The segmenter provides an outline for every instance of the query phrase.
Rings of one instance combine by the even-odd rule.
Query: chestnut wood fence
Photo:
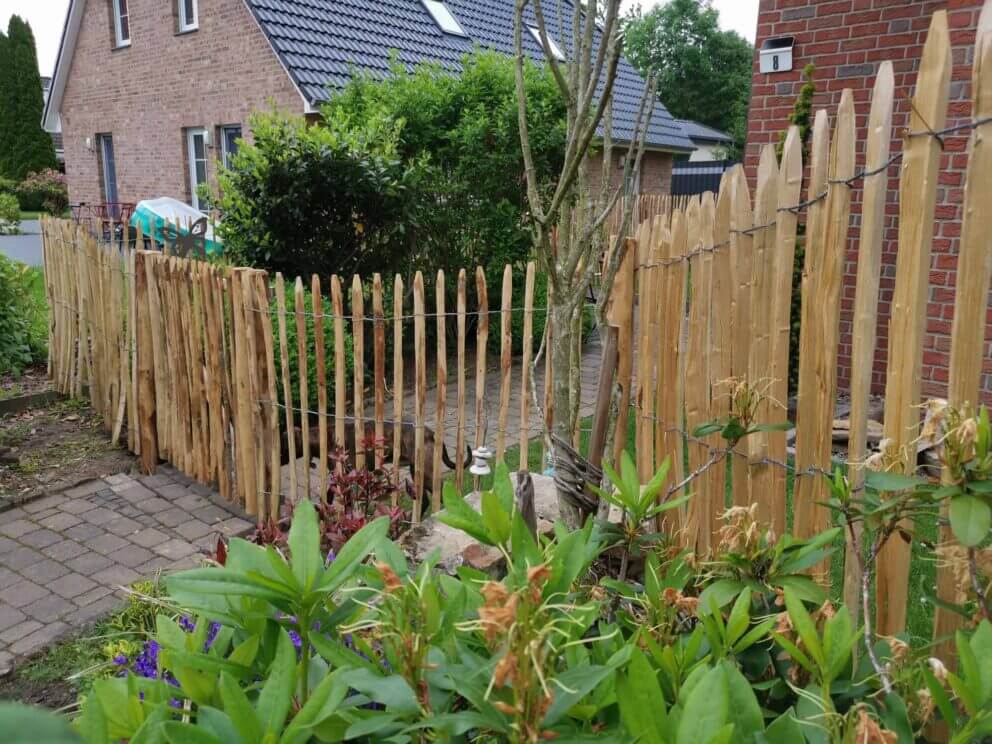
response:
[[[863,189],[852,354],[850,464],[866,459],[870,375],[874,357],[883,226],[889,170],[901,161],[898,259],[889,335],[885,430],[898,469],[913,470],[920,424],[920,376],[933,224],[951,66],[946,12],[934,15],[902,151],[891,155],[894,78],[891,63],[882,64],[874,87],[866,146],[857,143],[853,94],[845,90],[837,112],[817,111],[809,152],[807,184],[798,130],[790,129],[779,163],[772,145],[763,149],[753,195],[740,166],[725,174],[720,191],[674,204],[668,197],[638,197],[636,224],[610,300],[609,319],[620,328],[617,383],[623,391],[614,454],[625,448],[629,414],[634,417],[636,460],[644,480],[670,455],[672,485],[695,473],[689,505],[674,518],[687,543],[704,555],[714,543],[727,505],[727,477],[734,505],[758,504],[759,515],[778,532],[810,536],[830,524],[824,475],[831,470],[841,290],[853,189]],[[367,291],[359,277],[286,281],[254,269],[222,267],[172,255],[100,244],[70,223],[48,220],[43,223],[47,290],[51,306],[50,373],[59,391],[79,395],[84,383],[116,440],[123,434],[148,473],[164,459],[260,517],[277,514],[282,499],[311,492],[310,471],[291,468],[288,490],[282,483],[280,430],[304,429],[301,453],[289,438],[289,459],[317,457],[319,493],[326,493],[329,448],[340,442],[362,459],[365,420],[382,439],[388,423],[407,422],[414,428],[416,493],[430,485],[434,509],[440,505],[442,433],[454,444],[455,480],[464,483],[464,447],[484,444],[490,394],[497,399],[496,455],[518,442],[526,469],[534,391],[530,363],[535,353],[535,266],[525,267],[523,305],[515,308],[511,266],[497,279],[481,271],[438,274],[430,299],[421,273],[413,277],[411,304],[403,278],[395,276],[391,294],[378,274]],[[978,401],[990,271],[992,156],[983,137],[992,123],[992,17],[984,13],[975,59],[973,123],[952,130],[972,130],[951,353],[950,404]],[[731,380],[743,381],[765,394],[754,419],[765,424],[786,421],[792,271],[801,214],[806,225],[795,453],[790,460],[785,431],[749,436],[732,455],[730,469],[710,466],[723,445],[718,436],[693,437],[697,425],[729,415]],[[910,546],[894,539],[877,564],[877,631],[892,635],[906,627]],[[490,333],[499,335],[500,389],[486,390]],[[520,442],[506,441],[512,384],[519,385]],[[511,330],[515,314],[523,320],[522,364],[513,380]],[[943,639],[954,627],[954,617],[938,609],[936,635]],[[308,409],[317,414],[319,452],[310,452]],[[939,570],[939,595],[953,600],[954,586],[948,571]],[[860,578],[849,560],[844,593],[850,603]],[[399,467],[401,427],[393,429],[393,468]],[[435,381],[434,411],[426,406],[429,365]],[[787,520],[787,482],[794,478],[792,521]],[[412,371],[402,342],[413,332]],[[303,342],[308,319],[314,326],[314,347]],[[316,409],[306,381],[316,371]],[[446,306],[448,282],[454,283],[455,308]],[[345,442],[346,424],[354,424],[356,442]],[[861,468],[850,468],[856,487],[864,483]],[[290,378],[293,365],[300,383],[295,397]],[[325,346],[325,326],[333,327],[333,345]],[[475,387],[469,390],[466,372],[474,366]],[[437,329],[428,354],[427,326]],[[292,363],[291,328],[298,342]],[[454,430],[444,423],[453,410]]]

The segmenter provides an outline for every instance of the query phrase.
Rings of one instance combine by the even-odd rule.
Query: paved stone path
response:
[[[45,496],[0,513],[0,670],[9,667],[16,658],[32,654],[72,630],[77,631],[120,606],[124,594],[120,588],[159,572],[195,567],[203,553],[213,547],[218,535],[240,535],[251,529],[251,523],[233,513],[214,493],[167,466],[153,476],[115,475],[83,484],[59,494]]]

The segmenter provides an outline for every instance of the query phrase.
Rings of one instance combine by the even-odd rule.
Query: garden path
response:
[[[102,479],[90,481],[59,494],[48,495],[0,513],[0,672],[17,658],[30,655],[70,632],[77,631],[117,608],[125,595],[122,587],[160,572],[193,567],[215,544],[218,535],[242,535],[253,527],[248,521],[231,513],[230,508],[207,488],[168,467],[161,467],[155,476],[112,475]]]

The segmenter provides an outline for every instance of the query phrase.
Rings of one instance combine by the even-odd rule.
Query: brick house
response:
[[[478,46],[512,54],[513,0],[384,0],[374,3],[362,0],[71,0],[44,120],[47,131],[62,130],[70,195],[72,202],[130,202],[167,195],[197,206],[196,185],[212,181],[218,164],[236,148],[239,137],[251,138],[247,122],[252,111],[274,107],[292,114],[316,117],[319,105],[357,69],[386,74],[392,53],[410,67],[429,60],[457,73],[463,56]],[[659,103],[651,122],[640,188],[644,192],[668,192],[673,155],[694,149],[681,127]],[[630,138],[644,82],[624,59],[620,66],[615,97],[614,138]],[[532,34],[525,34],[524,43],[530,56],[543,59],[543,50]],[[556,13],[549,13],[549,33],[561,42]],[[617,159],[617,178],[622,171],[622,160]]]
[[[896,80],[893,153],[903,146],[899,134],[908,124],[912,94],[927,32],[934,10],[947,9],[953,49],[952,87],[947,126],[970,121],[973,48],[981,0],[760,0],[756,44],[759,49],[770,39],[794,37],[793,70],[761,74],[756,54],[745,163],[753,187],[761,146],[776,141],[787,122],[802,83],[800,74],[808,62],[816,63],[814,110],[825,106],[833,119],[843,88],[852,88],[856,104],[860,168],[864,163],[864,147],[871,92],[879,62],[892,60]],[[923,359],[923,395],[946,395],[958,251],[968,136],[968,131],[946,137],[939,184],[930,277],[930,300]],[[889,317],[896,268],[899,168],[891,168],[883,252],[877,349],[873,377],[874,393],[884,393]],[[842,299],[838,384],[843,391],[850,380],[851,330],[857,262],[857,241],[849,242]],[[992,350],[987,347],[982,387],[987,402],[992,396]],[[860,221],[861,190],[853,190],[852,226]]]

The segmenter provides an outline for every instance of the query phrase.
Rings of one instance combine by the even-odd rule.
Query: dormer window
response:
[[[563,62],[565,61],[565,57],[561,49],[555,40],[549,34],[548,39],[548,43],[553,55],[558,61]],[[528,26],[529,30],[537,43],[543,50],[543,46],[539,29],[533,26]]]
[[[128,5],[128,0],[112,0],[113,23],[115,40],[115,47],[125,47],[130,45],[130,35]]]
[[[444,3],[439,0],[422,0],[423,5],[430,14],[437,25],[444,33],[466,37],[467,35],[459,23]]]
[[[179,32],[181,33],[196,30],[198,27],[198,15],[197,0],[178,0],[179,10]]]

